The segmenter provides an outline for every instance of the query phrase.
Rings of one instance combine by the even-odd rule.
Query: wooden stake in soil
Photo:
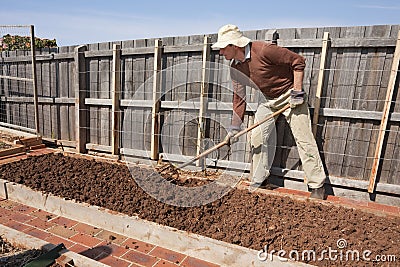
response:
[[[206,121],[204,116],[207,112],[208,98],[208,90],[209,68],[210,52],[211,48],[210,39],[207,35],[204,38],[203,50],[202,65],[202,77],[201,86],[200,101],[199,120],[198,124],[197,143],[197,155],[201,154],[203,150],[203,144],[202,144],[205,134],[205,123]],[[204,158],[200,158],[196,165],[201,168],[205,170],[205,162]]]
[[[120,103],[121,81],[121,46],[117,44],[113,44],[113,55],[112,76],[113,74],[112,83],[112,155],[119,155],[120,129]]]
[[[86,67],[85,56],[86,46],[82,45],[75,48],[75,53],[74,57],[75,63],[75,98],[76,96],[75,105],[75,127],[76,145],[76,149],[78,153],[86,153],[86,138],[87,124],[86,109],[85,100],[87,92],[86,83]]]
[[[36,65],[35,42],[34,25],[30,25],[31,39],[31,48],[32,68],[32,79],[33,87],[34,107],[35,125],[36,133],[39,137],[40,135],[40,129],[38,105],[38,93],[37,82]]]
[[[154,57],[153,85],[153,103],[152,110],[151,145],[151,160],[158,160],[159,156],[159,139],[160,131],[159,112],[161,104],[160,93],[160,75],[161,67],[162,45],[162,40],[155,40]]]
[[[368,192],[373,194],[375,187],[377,172],[379,167],[382,150],[383,143],[386,135],[386,130],[389,117],[389,114],[392,102],[393,94],[395,87],[399,65],[400,55],[400,32],[399,30],[395,50],[392,63],[390,79],[389,80],[385,102],[385,105],[383,111],[382,116],[376,148],[370,177],[369,182]]]
[[[314,106],[313,123],[312,128],[314,136],[315,138],[317,132],[319,115],[321,99],[322,92],[323,88],[326,64],[327,60],[328,50],[330,45],[330,41],[329,32],[324,32],[323,40],[321,57],[319,73],[318,78],[317,90],[316,92]]]

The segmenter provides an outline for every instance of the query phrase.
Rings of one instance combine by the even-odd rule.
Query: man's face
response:
[[[229,45],[224,48],[220,48],[220,50],[219,54],[224,56],[226,58],[224,59],[230,60],[234,58],[236,53],[236,51],[233,45]]]

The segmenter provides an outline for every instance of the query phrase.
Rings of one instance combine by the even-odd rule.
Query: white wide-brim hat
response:
[[[212,45],[212,48],[224,48],[229,45],[234,45],[239,47],[243,47],[247,45],[251,40],[248,38],[243,36],[243,33],[239,30],[237,26],[229,24],[220,28],[218,32],[218,39],[216,43]]]

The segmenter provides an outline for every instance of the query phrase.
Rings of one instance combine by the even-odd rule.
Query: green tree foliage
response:
[[[31,44],[30,37],[26,36],[12,35],[8,34],[0,38],[0,52],[3,51],[25,50],[30,50],[31,48]],[[56,39],[51,40],[49,39],[44,39],[35,37],[35,47],[36,49],[45,48],[50,48],[57,47]]]

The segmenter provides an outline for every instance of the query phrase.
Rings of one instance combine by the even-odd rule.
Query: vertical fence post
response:
[[[317,87],[315,98],[314,106],[313,121],[312,128],[314,136],[315,138],[317,133],[319,115],[321,100],[322,91],[324,82],[326,65],[327,61],[328,49],[329,49],[330,41],[329,32],[324,32],[322,48],[320,63],[320,67],[319,71]]]
[[[85,56],[86,46],[82,45],[75,48],[75,56],[74,54],[75,65],[75,122],[76,149],[78,153],[86,153],[87,133],[87,123],[88,125],[87,116],[87,108],[85,104],[85,100],[87,93],[87,78]]]
[[[265,41],[270,42],[274,44],[277,44],[277,40],[279,39],[279,35],[276,29],[269,29],[271,30],[267,30],[265,34],[265,38],[264,36]]]
[[[210,49],[211,51],[210,37],[206,36],[205,35],[203,44],[202,61],[202,74],[200,98],[199,120],[198,124],[197,143],[197,152],[196,150],[197,156],[203,152],[203,145],[202,143],[205,136],[205,121],[206,123],[205,115],[207,111],[208,99],[208,95],[209,73]],[[205,163],[205,159],[201,157],[195,165],[204,169],[206,165]]]
[[[387,125],[389,118],[389,114],[392,102],[393,94],[395,87],[396,80],[398,76],[398,72],[400,56],[400,32],[399,30],[396,45],[391,68],[391,72],[388,84],[387,92],[385,102],[384,108],[383,109],[381,122],[377,141],[372,168],[369,181],[368,193],[373,193],[375,188],[375,184],[381,156],[383,143],[386,135],[386,131]]]
[[[112,155],[119,155],[120,131],[120,103],[121,81],[121,46],[117,44],[113,44],[113,54],[112,77]]]
[[[39,137],[40,135],[39,114],[38,107],[38,94],[37,81],[36,62],[35,41],[34,25],[30,25],[31,41],[31,49],[32,69],[32,78],[33,88],[34,106],[35,126],[36,133]]]
[[[160,91],[160,75],[161,67],[162,45],[162,40],[155,40],[154,57],[153,83],[153,103],[152,110],[151,145],[151,160],[159,160],[159,145],[160,127],[160,123],[159,112],[161,103],[160,96],[161,96]]]

